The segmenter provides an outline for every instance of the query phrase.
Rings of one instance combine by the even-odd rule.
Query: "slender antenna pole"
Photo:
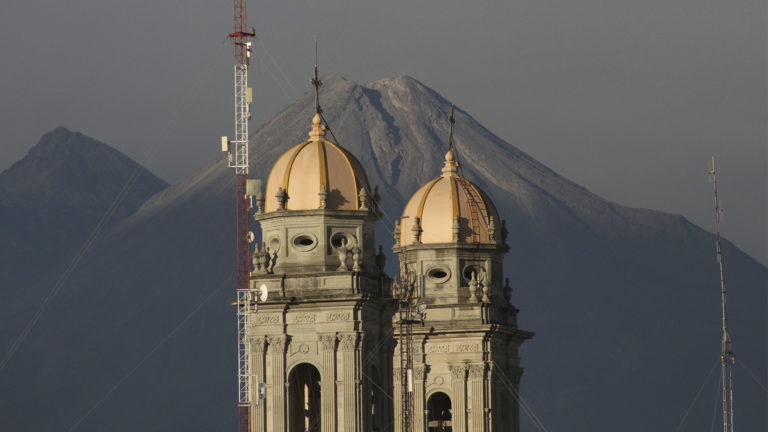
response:
[[[732,344],[728,330],[727,324],[726,307],[726,291],[724,283],[720,229],[721,215],[722,211],[720,207],[717,192],[717,182],[714,157],[712,157],[710,175],[713,183],[714,205],[716,228],[716,251],[719,271],[721,294],[721,309],[722,329],[721,352],[722,384],[723,424],[723,432],[734,432],[733,393],[733,365],[735,362],[735,356],[732,349]]]

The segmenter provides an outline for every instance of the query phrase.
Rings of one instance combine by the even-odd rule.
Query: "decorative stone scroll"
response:
[[[306,313],[304,314],[298,314],[294,316],[293,322],[298,324],[303,323],[314,323],[315,321],[315,314]]]
[[[444,344],[435,344],[427,345],[426,349],[427,353],[446,353],[450,351],[450,345],[446,343]]]
[[[457,352],[479,352],[480,350],[480,345],[477,343],[459,343],[454,346],[454,350]]]
[[[295,346],[290,353],[291,356],[298,354],[305,354],[309,353],[310,349],[309,345],[304,343],[302,343]],[[294,345],[295,344],[291,344],[291,347],[294,347]]]
[[[327,318],[328,321],[347,321],[351,319],[351,313],[349,312],[330,312],[332,313],[328,313]]]
[[[279,314],[257,314],[253,319],[254,324],[281,324],[281,318]]]

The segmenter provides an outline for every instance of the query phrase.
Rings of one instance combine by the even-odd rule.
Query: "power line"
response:
[[[27,324],[6,353],[0,363],[0,374],[20,348],[52,302],[61,290],[88,251],[101,234],[107,223],[138,179],[143,169],[138,163],[130,176],[97,223],[57,280]],[[196,84],[195,89],[197,90],[189,101],[175,112],[173,118],[165,123],[165,129],[157,143],[165,142],[170,132],[170,125],[175,124],[193,103],[197,101],[202,91],[203,86]],[[146,159],[151,160],[161,145],[152,145]],[[208,78],[205,76],[201,76],[200,81]]]
[[[217,288],[206,297],[176,326],[159,342],[132,368],[114,385],[76,422],[70,427],[69,432],[73,431],[101,405],[112,394],[137,370],[157,351],[181,329],[207,302],[225,286],[230,283],[232,278],[231,276],[219,284]]]
[[[112,202],[73,258],[48,293],[41,304],[25,327],[8,350],[0,363],[0,373],[13,357],[29,334],[43,315],[72,273],[76,269],[83,257],[101,233],[107,222],[109,220],[125,197],[128,191],[134,183],[142,167],[137,165],[131,176],[118,194]]]
[[[498,373],[500,377],[500,381],[511,394],[518,403],[537,429],[542,432],[548,432],[548,431],[531,407],[530,407],[509,378],[503,371],[503,369],[494,361],[492,361],[494,368],[494,372]]]
[[[695,405],[711,376],[717,366],[717,362],[715,362],[700,387],[689,406],[686,410],[678,426],[675,430],[675,432],[680,431],[688,416]]]
[[[739,364],[748,374],[755,382],[764,392],[768,393],[768,388],[762,383],[759,380],[751,370],[749,370],[743,362],[740,361],[736,363]]]

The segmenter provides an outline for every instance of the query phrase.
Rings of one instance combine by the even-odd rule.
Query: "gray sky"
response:
[[[391,0],[384,2],[336,1],[249,1],[250,22],[259,35],[250,77],[256,98],[252,131],[309,88],[315,34],[320,38],[320,73],[334,72],[361,83],[408,73],[469,112],[496,134],[567,177],[602,196],[625,205],[681,214],[710,231],[713,227],[711,188],[705,175],[710,156],[717,156],[721,197],[726,210],[723,234],[765,264],[768,260],[766,223],[768,219],[766,41],[766,3],[762,0],[522,0],[515,1]],[[121,150],[172,183],[186,177],[218,154],[218,137],[233,133],[232,50],[225,37],[232,27],[232,0],[100,0],[36,1],[2,0],[0,19],[0,170],[18,160],[45,133],[60,125],[93,136]]]

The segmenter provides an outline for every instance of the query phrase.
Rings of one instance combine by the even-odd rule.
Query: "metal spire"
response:
[[[318,39],[319,38],[315,37],[315,54],[314,75],[311,82],[315,90],[315,106],[317,114],[322,114],[322,108],[320,107],[319,96],[319,88],[322,84],[318,76]]]
[[[714,157],[712,157],[710,174],[713,185],[714,201],[714,207],[716,227],[716,252],[719,269],[720,284],[721,290],[721,311],[722,329],[721,352],[722,401],[723,419],[723,432],[734,432],[733,393],[733,365],[735,362],[735,356],[732,349],[732,344],[728,330],[726,312],[726,291],[724,283],[721,244],[720,227],[720,223],[722,211],[720,207],[717,192],[717,183]]]

